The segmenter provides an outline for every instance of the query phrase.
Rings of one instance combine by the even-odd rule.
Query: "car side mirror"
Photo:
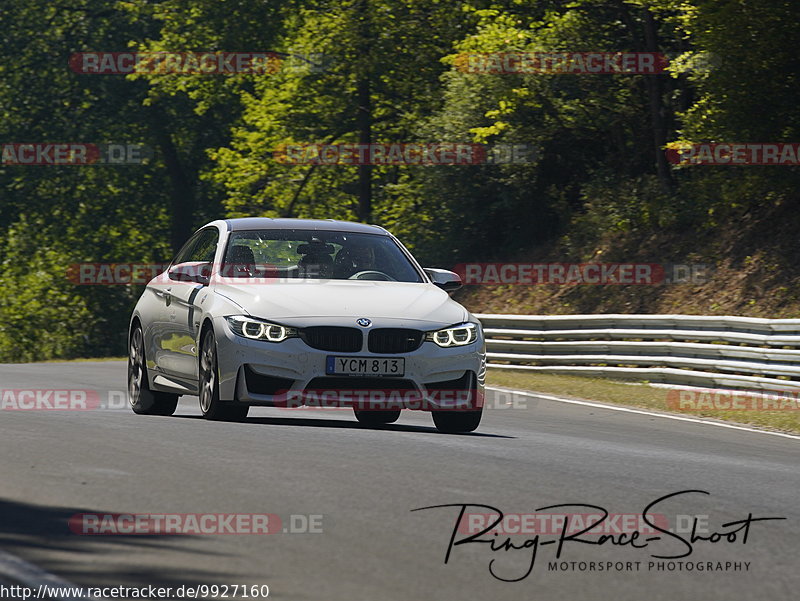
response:
[[[208,285],[210,281],[211,264],[207,262],[202,262],[198,263],[185,263],[173,266],[168,270],[168,275],[171,280],[200,284],[204,286]]]
[[[434,268],[425,268],[424,270],[434,284],[446,291],[449,292],[459,289],[462,285],[462,281],[459,275],[451,271]]]

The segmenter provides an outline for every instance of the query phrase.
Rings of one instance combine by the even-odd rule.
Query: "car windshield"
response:
[[[410,260],[393,239],[385,235],[312,230],[276,229],[270,230],[236,231],[231,234],[227,245],[222,272],[225,277],[248,278],[352,279],[409,282],[418,283],[424,281]]]

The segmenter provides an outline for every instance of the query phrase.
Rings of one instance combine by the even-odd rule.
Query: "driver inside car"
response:
[[[375,251],[371,246],[357,246],[343,247],[337,254],[335,260],[334,271],[335,277],[342,279],[347,279],[358,273],[365,271],[376,271]]]
[[[299,246],[297,252],[302,255],[298,263],[301,277],[312,279],[328,279],[332,276],[333,266],[333,259],[331,255],[334,251],[334,247],[321,241],[319,238],[312,238],[310,242]]]

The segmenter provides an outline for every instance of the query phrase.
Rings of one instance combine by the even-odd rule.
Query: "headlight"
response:
[[[277,343],[291,337],[296,337],[298,333],[296,329],[248,317],[240,316],[229,316],[225,318],[231,331],[236,335],[255,340],[262,340]]]
[[[478,328],[476,324],[472,323],[465,323],[457,326],[427,333],[426,336],[426,341],[430,341],[435,343],[441,347],[465,346],[476,341],[478,336]]]

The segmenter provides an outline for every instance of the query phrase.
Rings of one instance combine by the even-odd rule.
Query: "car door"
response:
[[[196,338],[199,321],[195,319],[197,311],[195,302],[199,293],[205,288],[204,284],[181,279],[168,275],[164,289],[165,320],[162,325],[158,351],[161,369],[164,373],[183,380],[196,380],[198,372]],[[180,251],[169,271],[181,270],[198,272],[207,264],[209,268],[213,265],[220,237],[219,231],[212,227],[200,231],[191,239],[191,245]]]
[[[169,305],[171,305],[171,293],[175,283],[168,278],[168,269],[148,283],[145,293],[148,299],[147,305],[147,314],[142,317],[145,324],[145,338],[148,361],[152,363],[150,367],[161,373],[166,372],[171,361],[167,349],[170,345],[169,341],[174,333],[171,328],[168,313]],[[199,231],[188,240],[174,258],[170,266],[178,264],[188,259],[197,243],[200,233]]]

